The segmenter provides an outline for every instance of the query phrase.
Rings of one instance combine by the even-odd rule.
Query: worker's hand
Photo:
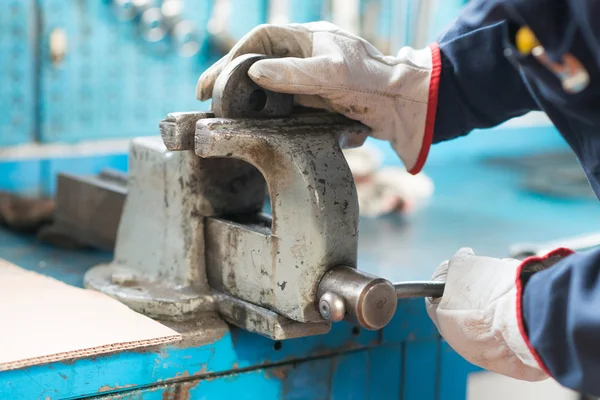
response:
[[[278,92],[295,94],[295,100],[300,105],[334,111],[361,122],[372,129],[372,136],[389,141],[411,173],[419,172],[426,158],[432,138],[440,70],[439,51],[437,45],[421,50],[404,47],[396,57],[385,56],[367,41],[342,30],[326,21],[306,24],[263,25],[256,28],[239,41],[227,55],[202,74],[197,84],[197,98],[204,101],[211,98],[215,80],[226,65],[238,56],[249,53],[257,53],[277,57],[256,62],[249,70],[249,76],[258,84],[266,89]]]
[[[435,271],[433,279],[446,282],[443,297],[426,300],[427,311],[443,337],[453,349],[470,362],[485,369],[521,380],[536,381],[548,378],[535,350],[530,345],[521,316],[522,279],[527,275],[548,267],[571,252],[564,249],[556,250],[545,257],[537,258],[530,258],[523,262],[515,259],[499,259],[476,256],[471,249],[461,249],[448,261],[444,263]]]

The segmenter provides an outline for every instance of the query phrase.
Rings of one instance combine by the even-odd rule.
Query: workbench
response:
[[[169,324],[185,336],[180,343],[28,368],[0,373],[0,399],[57,399],[85,397],[127,399],[394,399],[465,399],[467,375],[477,370],[450,349],[440,337],[426,314],[423,300],[401,300],[393,321],[381,331],[364,331],[343,322],[334,324],[330,334],[278,342],[231,327],[215,316],[206,318],[201,326]],[[478,254],[503,257],[507,255],[509,246],[517,242],[544,241],[596,231],[600,210],[595,199],[559,199],[528,193],[520,188],[522,174],[517,170],[485,163],[485,152],[477,151],[477,156],[447,157],[453,150],[448,148],[445,159],[434,152],[426,171],[436,182],[436,193],[430,205],[414,215],[360,220],[359,268],[392,281],[428,279],[438,264],[463,246],[471,246]],[[36,243],[34,239],[0,230],[0,256],[22,267],[51,276],[75,286],[82,286],[84,272],[93,265],[110,260],[113,255],[91,251],[64,251]],[[547,142],[539,148],[552,147]]]

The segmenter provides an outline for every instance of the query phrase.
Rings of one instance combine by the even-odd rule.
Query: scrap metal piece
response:
[[[215,82],[212,94],[212,110],[216,117],[233,118],[240,118],[244,117],[251,118],[279,117],[291,114],[293,106],[293,95],[278,93],[263,89],[248,76],[248,69],[257,61],[268,58],[264,55],[254,54],[246,54],[233,59],[221,73]]]
[[[127,191],[127,176],[119,171],[106,170],[95,176],[76,176],[68,174],[59,174],[57,179],[56,206],[52,225],[43,228],[38,234],[38,239],[56,246],[69,248],[87,246],[111,252],[115,247],[116,236]]]

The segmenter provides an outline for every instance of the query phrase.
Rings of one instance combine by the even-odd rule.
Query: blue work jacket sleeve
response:
[[[564,386],[591,395],[600,397],[600,249],[593,251],[573,254],[563,259],[550,268],[533,274],[525,283],[522,300],[522,315],[525,330],[531,345],[538,355],[540,360],[551,376]]]
[[[509,26],[504,8],[495,1],[483,0],[475,0],[470,3],[453,25],[438,41],[440,48],[442,66],[439,87],[433,143],[451,139],[467,134],[474,129],[492,127],[514,117],[523,115],[530,111],[539,109],[528,89],[519,70],[505,55],[506,38],[509,34]]]

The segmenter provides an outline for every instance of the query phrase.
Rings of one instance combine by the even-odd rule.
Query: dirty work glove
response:
[[[261,25],[254,29],[238,42],[228,54],[201,75],[197,87],[197,98],[204,101],[211,98],[214,84],[219,74],[230,61],[243,54],[256,53],[273,56],[279,58],[258,61],[249,69],[249,76],[263,88],[278,92],[295,94],[296,103],[304,106],[334,111],[361,122],[372,129],[372,137],[389,141],[411,173],[418,173],[424,164],[432,139],[441,64],[438,45],[419,50],[406,47],[401,49],[397,56],[385,56],[367,41],[342,30],[333,24],[325,22],[302,24],[276,25]]]
[[[536,352],[530,344],[522,318],[521,310],[522,282],[537,271],[542,270],[554,264],[561,258],[570,254],[571,250],[563,249],[556,250],[543,257],[533,257],[523,261],[512,259],[499,259],[476,256],[472,249],[461,249],[448,261],[442,264],[434,273],[433,279],[446,282],[443,297],[435,299],[426,299],[427,311],[442,336],[454,350],[468,361],[485,369],[517,379],[531,381],[539,381],[548,377]]]

